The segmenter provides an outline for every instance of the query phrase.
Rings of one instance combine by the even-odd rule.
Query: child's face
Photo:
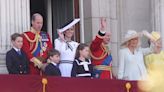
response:
[[[60,56],[58,55],[54,55],[50,57],[51,61],[58,64],[60,60]]]
[[[82,50],[80,50],[80,55],[86,58],[90,57],[89,56],[89,47],[86,47]]]
[[[23,38],[21,37],[17,37],[15,41],[12,41],[13,46],[19,49],[21,49],[23,45]]]

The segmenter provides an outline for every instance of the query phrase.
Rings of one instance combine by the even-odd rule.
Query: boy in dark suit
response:
[[[61,76],[61,73],[58,67],[58,64],[60,60],[60,52],[54,49],[53,49],[48,52],[48,56],[49,64],[46,66],[45,71],[45,75],[50,76]]]
[[[22,35],[18,33],[13,33],[15,34],[11,35],[11,41],[13,46],[12,49],[7,52],[6,57],[6,63],[7,69],[10,75],[11,74],[28,74],[29,72],[28,62],[29,62],[25,54],[21,49],[23,44],[23,40]]]

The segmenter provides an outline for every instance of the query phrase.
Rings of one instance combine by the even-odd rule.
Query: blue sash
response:
[[[103,61],[101,65],[104,65],[109,66],[112,61],[112,55],[110,55],[112,54],[108,55],[108,57]],[[94,69],[94,77],[96,78],[100,78],[100,76],[102,72],[102,70],[100,70]]]
[[[49,41],[47,34],[45,32],[41,32],[40,35],[42,37],[41,41],[42,42],[38,41],[37,49],[34,51],[33,55],[36,57],[39,55],[42,48],[41,47],[41,42],[43,47],[44,47],[44,42],[45,44],[48,40]]]
[[[35,58],[36,57],[39,55],[39,54],[41,50],[40,42],[38,42],[38,44],[37,48],[34,52],[33,54]]]
[[[111,54],[109,55],[108,56],[103,62],[102,65],[107,65],[107,66],[111,63],[112,59],[112,55]]]

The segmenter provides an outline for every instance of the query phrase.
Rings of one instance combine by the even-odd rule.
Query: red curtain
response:
[[[70,78],[52,77],[47,77],[48,83],[46,86],[46,92],[127,92],[126,88],[125,86],[128,81],[110,80],[89,79],[81,78]],[[10,75],[0,75],[0,92],[42,92],[43,85],[42,84],[42,78],[44,77],[38,76],[29,75],[31,76]],[[130,83],[132,87],[130,90],[130,92],[138,92],[137,86],[137,82],[128,82]]]

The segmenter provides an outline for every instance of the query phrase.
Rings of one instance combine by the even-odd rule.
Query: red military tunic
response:
[[[31,31],[25,32],[23,35],[23,48],[22,46],[23,51],[27,54],[28,59],[30,60],[34,57],[39,58],[37,57],[45,59],[47,58],[47,53],[51,48],[52,50],[52,45],[49,35],[46,33],[45,32],[35,33],[36,32],[32,27]],[[33,62],[30,62],[29,64],[30,70],[30,74],[40,74],[40,70],[36,67],[35,67]]]
[[[94,71],[98,71],[98,73],[93,72],[95,73],[94,76],[101,79],[112,79],[111,63],[112,59],[111,54],[109,52],[108,48],[103,44],[103,40],[102,36],[98,35],[97,35],[95,39],[96,40],[93,40],[90,47],[91,53],[91,57],[92,63],[94,66]],[[107,56],[108,57],[109,55],[109,59],[106,60]],[[104,60],[105,60],[107,61],[105,63]]]

